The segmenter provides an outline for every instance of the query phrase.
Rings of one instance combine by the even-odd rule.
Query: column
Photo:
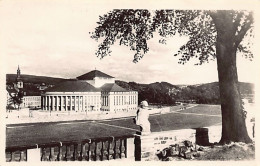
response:
[[[53,103],[52,98],[54,97],[50,96],[50,110],[54,110],[52,109]]]
[[[76,111],[76,96],[74,96],[74,111]]]
[[[50,96],[48,96],[48,110],[50,110],[50,103],[51,105],[50,100]]]
[[[70,112],[72,109],[72,96],[70,96]]]
[[[59,109],[61,112],[61,107],[62,103],[61,98],[62,100],[62,96],[59,96],[60,109]]]
[[[86,111],[85,110],[85,101],[86,99],[84,94],[82,97],[82,110]]]
[[[87,112],[89,108],[89,96],[87,94],[86,98],[87,102]]]
[[[82,111],[86,110],[85,109],[85,103],[84,96],[82,96]]]
[[[56,97],[52,96],[52,109],[54,112],[55,108],[55,98]]]
[[[111,104],[110,101],[110,95],[108,93],[108,111],[110,111]]]
[[[47,96],[45,96],[45,109],[43,110],[47,110]]]
[[[80,96],[78,96],[78,103],[79,101],[78,106],[78,110],[80,110]]]
[[[42,110],[45,110],[45,96],[42,96],[42,100],[43,98],[42,103],[42,107],[43,105]]]
[[[54,96],[51,96],[51,110],[53,110],[54,102],[53,103],[54,99]]]
[[[65,105],[65,112],[67,109],[67,100],[68,100],[66,95],[64,96],[65,102],[64,101]]]
[[[46,96],[46,110],[49,110],[49,96]]]
[[[59,110],[58,109],[58,96],[55,96],[55,111]]]
[[[62,96],[58,96],[60,97],[60,111],[62,111]]]
[[[58,99],[59,103],[60,104],[58,105],[61,106],[62,101],[61,103],[61,96],[58,96],[59,100]],[[60,109],[58,110],[61,111],[61,107],[58,108]]]
[[[75,108],[75,112],[77,110],[79,110],[79,103],[77,104],[77,101],[79,102],[79,100],[78,96],[75,96],[75,105],[76,103]],[[78,100],[77,99],[78,97]],[[77,107],[76,106],[77,105]]]

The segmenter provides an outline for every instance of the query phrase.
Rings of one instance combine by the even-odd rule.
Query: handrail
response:
[[[66,161],[71,160],[73,161],[78,160],[82,161],[83,160],[89,161],[90,160],[107,160],[120,158],[125,157],[126,159],[129,154],[127,153],[128,146],[127,140],[131,138],[135,138],[135,135],[125,135],[121,136],[113,136],[105,137],[91,138],[80,140],[75,140],[44,143],[32,145],[24,146],[10,146],[5,148],[6,156],[6,160],[11,161],[27,161],[28,157],[27,155],[30,149],[40,149],[39,154],[39,161],[59,161],[64,160]]]
[[[38,148],[53,147],[59,147],[61,144],[62,142],[62,145],[71,145],[76,144],[87,143],[91,141],[92,142],[112,141],[114,137],[115,140],[129,138],[134,138],[136,134],[133,134],[129,135],[118,136],[112,137],[114,136],[105,137],[91,138],[80,140],[62,141],[53,142],[30,145],[14,146],[6,147],[6,150],[7,152],[16,150],[20,150],[33,149],[37,148],[37,146],[38,144]]]

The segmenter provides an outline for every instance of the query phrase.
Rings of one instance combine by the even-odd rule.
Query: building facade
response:
[[[41,96],[23,96],[23,100],[22,107],[27,108],[40,108],[41,106]]]
[[[97,70],[94,70],[90,72],[80,76],[75,80],[71,80],[63,82],[51,88],[46,89],[46,93],[42,95],[41,101],[43,110],[56,111],[66,111],[95,112],[97,113],[101,111],[111,112],[126,111],[137,110],[138,98],[138,93],[135,91],[130,91],[123,88],[115,84],[115,78],[102,72]]]

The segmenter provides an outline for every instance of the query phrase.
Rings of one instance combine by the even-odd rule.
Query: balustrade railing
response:
[[[10,147],[6,147],[6,161],[9,162],[18,161],[16,162],[23,161],[29,161],[31,157],[27,154],[32,150],[34,154],[34,161],[94,161],[98,161],[118,159],[127,158],[131,157],[134,159],[135,154],[134,149],[136,149],[134,141],[135,135],[125,135],[127,136],[109,137],[97,138],[89,139],[78,141],[56,142],[51,143],[28,146]]]

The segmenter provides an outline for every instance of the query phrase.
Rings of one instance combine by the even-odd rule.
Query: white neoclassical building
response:
[[[135,91],[130,91],[123,88],[115,84],[115,78],[97,70],[94,70],[88,73],[79,76],[76,80],[70,80],[61,83],[51,88],[46,89],[46,93],[42,95],[42,109],[46,110],[57,111],[68,111],[93,112],[106,111],[110,112],[125,111],[137,110],[138,98],[138,93]]]

